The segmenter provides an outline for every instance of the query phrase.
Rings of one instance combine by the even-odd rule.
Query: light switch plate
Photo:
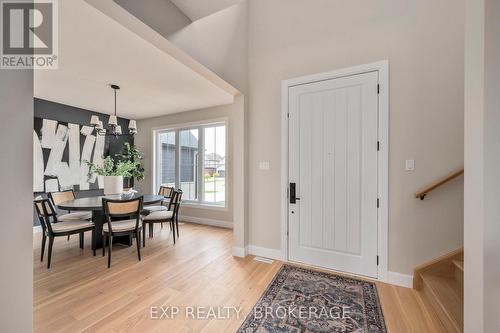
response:
[[[415,160],[406,160],[405,163],[405,171],[414,171],[415,169]]]
[[[259,169],[262,170],[268,170],[270,169],[270,165],[269,161],[263,161],[259,162]]]

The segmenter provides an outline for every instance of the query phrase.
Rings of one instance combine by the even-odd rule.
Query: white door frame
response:
[[[378,62],[347,68],[290,79],[282,81],[282,101],[281,124],[281,241],[281,254],[282,260],[287,261],[289,257],[288,244],[288,189],[289,175],[288,170],[289,164],[288,153],[289,127],[288,129],[289,95],[289,88],[298,85],[333,79],[348,76],[369,72],[378,71],[380,88],[379,99],[379,116],[378,131],[380,146],[380,150],[378,156],[378,195],[380,202],[378,213],[378,253],[379,257],[378,276],[378,280],[384,282],[388,282],[388,183],[389,129],[389,65],[388,60],[384,60]]]

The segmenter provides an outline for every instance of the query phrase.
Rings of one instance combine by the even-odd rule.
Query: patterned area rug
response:
[[[301,333],[324,332],[345,333],[349,332],[364,333],[386,333],[386,328],[375,284],[370,282],[340,276],[287,265],[284,265],[275,277],[270,285],[244,321],[237,333]]]

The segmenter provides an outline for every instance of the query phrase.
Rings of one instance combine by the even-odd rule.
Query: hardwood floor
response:
[[[146,239],[146,247],[141,250],[142,261],[138,262],[135,246],[128,248],[117,245],[113,248],[112,267],[108,270],[106,260],[99,251],[95,258],[90,249],[90,233],[86,238],[85,251],[78,248],[78,237],[74,236],[70,241],[60,238],[55,240],[52,268],[47,271],[46,262],[40,263],[40,233],[34,234],[34,332],[183,332],[235,332],[281,266],[280,261],[269,264],[255,261],[251,255],[244,259],[231,257],[232,230],[191,224],[181,224],[181,238],[174,247],[168,226],[155,230],[155,239]],[[435,315],[415,290],[377,283],[380,298],[389,332],[395,333],[416,332],[445,332]],[[242,310],[239,319],[233,311],[231,319],[215,320],[201,320],[187,319],[182,313],[171,319],[150,319],[151,308],[161,306],[191,307],[200,306],[241,306]]]

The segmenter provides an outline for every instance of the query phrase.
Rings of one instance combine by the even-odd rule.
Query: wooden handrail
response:
[[[416,193],[415,192],[415,197],[424,200],[425,196],[430,192],[448,182],[464,174],[464,170],[462,167],[462,169],[452,172],[446,176],[434,182],[428,186],[421,190]]]

